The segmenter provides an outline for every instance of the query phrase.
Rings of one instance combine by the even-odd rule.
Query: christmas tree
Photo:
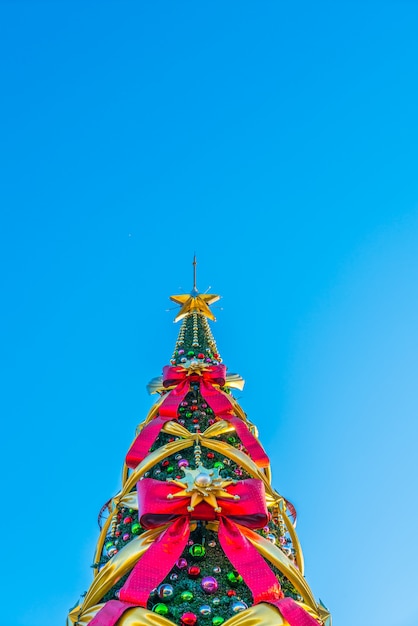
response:
[[[220,298],[216,295],[199,293],[196,287],[196,263],[194,259],[194,285],[191,293],[171,297],[181,308],[175,320],[182,322],[170,365],[163,367],[163,376],[152,380],[148,386],[150,392],[160,396],[141,425],[126,456],[121,489],[102,509],[100,518],[102,525],[94,560],[94,579],[82,602],[70,611],[67,626],[141,626],[195,626],[253,626],[264,624],[275,626],[331,626],[331,616],[323,604],[316,602],[303,574],[303,556],[295,529],[296,512],[292,504],[272,488],[269,459],[259,441],[256,427],[250,422],[233,395],[232,389],[243,389],[244,381],[239,375],[226,372],[208,322],[215,319],[209,307]]]

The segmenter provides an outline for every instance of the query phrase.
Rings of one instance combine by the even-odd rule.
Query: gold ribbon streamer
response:
[[[278,609],[271,605],[264,603],[252,606],[227,620],[223,626],[289,626],[289,624],[281,615]],[[156,613],[140,607],[129,609],[118,620],[118,626],[175,626],[172,621]],[[91,607],[80,616],[77,623],[80,626],[86,626],[104,605],[100,604]],[[318,620],[318,614],[310,609],[305,603],[298,602],[298,604],[314,618]],[[71,617],[79,607],[76,607],[69,616],[74,624],[76,620]]]
[[[96,547],[94,559],[93,563],[98,563],[100,560],[103,548],[109,528],[111,525],[112,521],[117,514],[119,506],[123,506],[137,510],[138,506],[137,496],[136,492],[130,492],[121,498],[116,497],[112,499],[111,504],[113,509],[101,530]],[[96,577],[99,572],[95,568],[94,577]]]
[[[276,566],[291,582],[303,598],[306,604],[316,611],[317,605],[311,590],[299,569],[295,567],[292,561],[283,553],[281,549],[257,533],[245,527],[240,527],[241,531],[249,540],[252,544],[260,553],[264,557]]]
[[[129,571],[130,571],[142,555],[158,537],[168,526],[167,524],[156,529],[150,530],[133,539],[120,550],[107,562],[94,579],[85,597],[81,608],[83,611],[89,608],[101,600],[104,595],[110,590],[115,583]]]
[[[276,499],[280,497],[272,488],[266,476],[245,453],[224,442],[214,441],[205,437],[205,433],[201,434],[194,434],[184,429],[187,434],[187,439],[166,444],[148,455],[129,476],[126,481],[121,492],[117,497],[123,497],[127,492],[131,491],[137,481],[149,470],[163,459],[176,453],[184,449],[191,447],[198,441],[201,446],[217,452],[231,459],[244,468],[249,475],[262,480],[266,488],[266,492]]]
[[[131,570],[143,554],[168,526],[168,523],[158,528],[144,532],[141,536],[135,538],[110,559],[95,577],[86,595],[81,607],[76,607],[70,614],[71,620],[75,615],[77,621],[78,615],[84,614],[106,594],[121,577]],[[265,558],[272,563],[290,580],[309,608],[315,613],[313,617],[318,618],[318,608],[311,591],[302,574],[281,550],[270,542],[255,532],[240,525],[240,530],[260,553]],[[208,523],[208,528],[217,532],[219,523],[214,521]],[[127,499],[123,499],[123,503],[127,505],[136,494],[130,493]],[[324,609],[321,613],[327,613]]]

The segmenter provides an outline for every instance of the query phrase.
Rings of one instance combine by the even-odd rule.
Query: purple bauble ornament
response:
[[[209,576],[207,576],[203,578],[202,577],[201,586],[205,593],[210,594],[215,593],[218,589],[218,582],[215,577]]]
[[[186,559],[184,558],[179,558],[176,563],[176,566],[180,569],[185,569],[188,565],[188,563]]]
[[[180,459],[178,462],[178,467],[181,468],[188,467],[189,465],[189,463],[187,459]]]

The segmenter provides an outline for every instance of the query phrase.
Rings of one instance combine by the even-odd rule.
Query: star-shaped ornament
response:
[[[208,306],[221,299],[219,295],[211,294],[200,294],[196,288],[194,287],[190,294],[183,294],[170,296],[170,299],[181,306],[180,312],[176,316],[174,321],[176,322],[184,318],[188,314],[194,311],[197,311],[204,314],[205,316],[213,321],[216,319]]]
[[[174,494],[168,494],[166,498],[171,499],[178,497],[186,497],[190,496],[190,505],[186,508],[191,513],[199,503],[203,501],[207,502],[213,508],[215,512],[220,513],[222,509],[217,502],[217,498],[239,500],[240,496],[230,494],[224,489],[231,484],[236,484],[237,480],[227,480],[223,479],[218,468],[210,469],[205,468],[202,464],[195,469],[186,468],[182,470],[184,474],[184,480],[179,480],[171,479],[167,482],[173,483],[182,488],[182,490]]]

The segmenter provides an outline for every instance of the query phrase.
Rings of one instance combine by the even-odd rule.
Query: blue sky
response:
[[[136,427],[151,406],[144,386],[170,358],[177,333],[168,295],[192,288],[192,253],[198,256],[198,288],[223,295],[213,330],[226,365],[248,381],[240,399],[271,457],[275,488],[296,504],[299,514],[298,531],[305,554],[307,579],[315,593],[333,612],[335,626],[417,626],[417,546],[415,539],[417,525],[418,303],[418,4],[412,0],[348,2],[169,2],[1,0],[0,5],[1,100],[0,205],[2,392],[3,568],[7,573],[0,624],[6,626],[57,626],[90,582],[92,556],[98,533],[96,521],[99,508],[119,487],[122,462]]]

